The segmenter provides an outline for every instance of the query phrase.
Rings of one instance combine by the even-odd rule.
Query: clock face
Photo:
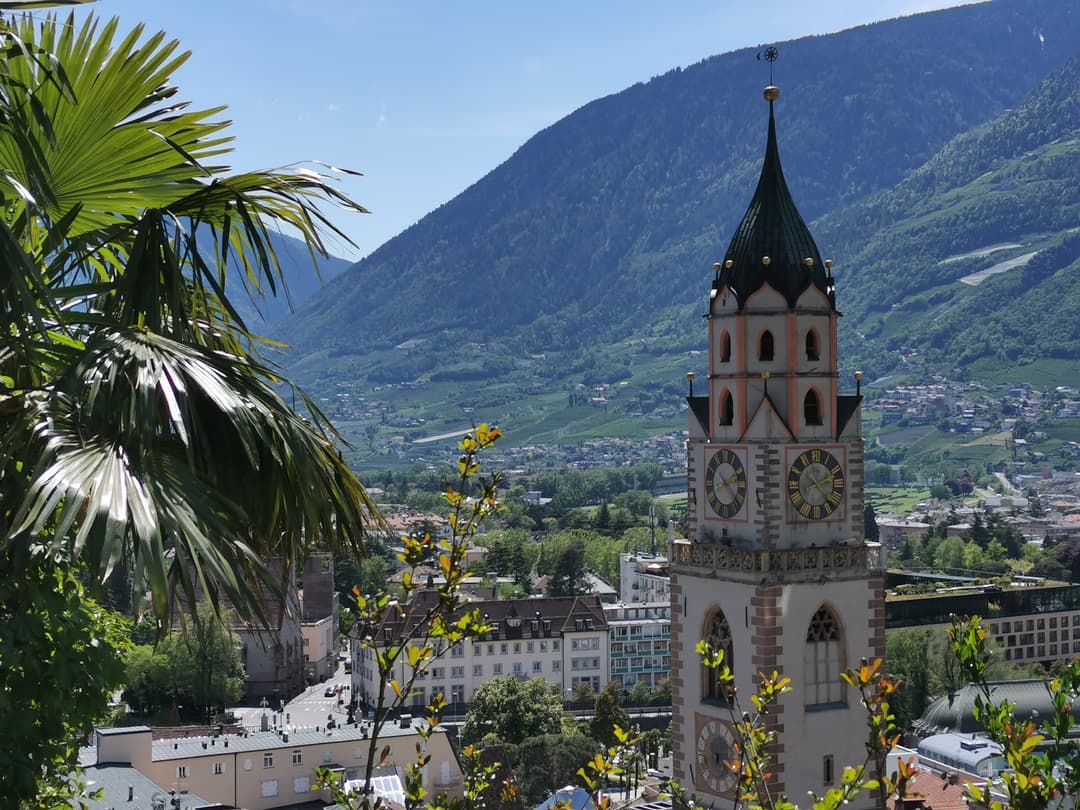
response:
[[[729,724],[721,720],[711,719],[702,724],[697,739],[697,759],[701,787],[716,795],[725,795],[731,792],[737,780],[737,772],[731,769],[732,764],[738,766],[739,757],[735,745],[735,736]]]
[[[745,500],[747,486],[745,468],[739,456],[731,450],[721,449],[714,453],[707,466],[706,475],[707,499],[714,512],[722,518],[731,518],[740,511]]]
[[[791,465],[788,476],[788,489],[789,499],[796,510],[805,518],[816,520],[830,516],[842,502],[844,493],[845,481],[841,463],[828,451],[821,449],[813,449],[802,452]]]

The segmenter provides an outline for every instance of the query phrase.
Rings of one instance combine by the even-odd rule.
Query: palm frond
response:
[[[116,18],[100,26],[92,14],[79,26],[71,16],[64,24],[51,17],[37,30],[31,17],[19,21],[18,38],[36,49],[53,54],[57,65],[67,67],[70,91],[41,60],[19,59],[0,72],[0,87],[11,98],[10,109],[22,112],[18,121],[22,127],[0,127],[0,166],[6,167],[9,176],[34,194],[42,217],[54,221],[78,205],[81,210],[70,231],[73,236],[105,227],[124,217],[138,217],[144,209],[165,207],[178,196],[177,186],[220,172],[224,167],[206,162],[227,152],[230,138],[219,134],[229,122],[210,120],[224,108],[192,112],[170,99],[177,93],[168,80],[190,55],[160,32],[145,37],[142,26],[119,38]],[[29,153],[17,137],[26,130],[31,100],[45,113],[52,135],[34,143],[37,153]],[[21,197],[14,193],[3,196],[21,212]]]
[[[188,346],[139,329],[97,332],[87,343],[83,356],[58,383],[51,395],[32,398],[25,431],[10,431],[0,450],[36,459],[8,542],[35,542],[83,559],[104,577],[131,542],[137,566],[148,575],[158,612],[164,611],[172,582],[191,588],[195,579],[204,593],[223,591],[243,615],[257,615],[260,606],[250,583],[258,582],[258,569],[271,558],[295,565],[317,542],[350,555],[361,552],[368,528],[381,523],[375,508],[329,438],[291,411],[267,383],[261,368],[206,348]],[[176,548],[173,561],[163,553],[167,544]],[[195,562],[193,574],[177,560]],[[29,451],[17,444],[29,438]]]

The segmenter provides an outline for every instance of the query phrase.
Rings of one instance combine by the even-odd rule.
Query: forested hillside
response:
[[[993,373],[994,362],[1013,368],[1047,360],[1068,360],[1080,356],[1080,232],[1080,57],[1075,57],[1053,72],[1017,107],[977,130],[961,135],[899,186],[816,223],[819,239],[842,241],[843,235],[863,228],[869,236],[864,245],[846,244],[837,283],[844,291],[844,312],[857,328],[845,332],[848,351],[877,373],[893,369],[902,353],[918,352],[921,365],[954,373]]]
[[[533,137],[507,162],[331,283],[284,323],[276,335],[294,345],[289,371],[318,396],[367,393],[373,385],[414,383],[429,387],[433,400],[456,407],[431,410],[460,418],[459,404],[494,420],[531,411],[540,437],[578,402],[573,391],[621,381],[619,413],[645,413],[661,399],[677,405],[682,373],[705,361],[684,354],[704,347],[702,313],[713,262],[722,255],[753,190],[763,153],[767,108],[760,96],[768,75],[749,48],[709,59],[593,102]],[[937,263],[1003,237],[1041,249],[1056,245],[1070,215],[1077,162],[1068,142],[1050,143],[1059,115],[1075,115],[1075,80],[1069,73],[1029,94],[1078,49],[1080,20],[1071,0],[1001,0],[782,43],[774,79],[783,91],[777,110],[781,154],[794,199],[814,230],[823,255],[836,257],[846,365],[869,363],[874,374],[890,371],[905,344],[895,309],[931,311],[934,286],[974,272],[998,257]],[[985,322],[990,291],[1017,277],[1015,273],[992,278],[949,301],[977,308]],[[1051,273],[1046,253],[1024,272]],[[955,352],[945,332],[938,350],[952,363]],[[1029,238],[1004,226],[1023,221]],[[1019,204],[1032,216],[1013,217]],[[873,336],[865,346],[855,334]]]

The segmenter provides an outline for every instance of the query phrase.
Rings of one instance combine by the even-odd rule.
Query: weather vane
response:
[[[778,59],[778,49],[773,46],[769,46],[764,49],[764,51],[758,51],[757,58],[759,61],[763,59],[769,63],[770,77],[769,82],[771,86],[773,83],[773,63]]]

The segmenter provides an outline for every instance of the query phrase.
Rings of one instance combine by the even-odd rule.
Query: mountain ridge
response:
[[[505,162],[318,292],[273,333],[294,346],[286,367],[304,386],[330,400],[344,392],[362,396],[373,386],[406,382],[430,386],[439,401],[497,418],[512,401],[622,381],[642,397],[659,387],[655,376],[705,345],[700,319],[712,264],[722,255],[753,191],[763,152],[767,108],[760,98],[763,75],[746,67],[756,50],[747,48],[709,58],[589,103],[533,137]],[[1064,0],[1011,0],[928,13],[781,44],[775,79],[783,93],[777,112],[781,156],[792,193],[825,255],[845,257],[838,267],[840,307],[862,312],[871,293],[858,291],[859,272],[845,269],[877,232],[843,214],[917,176],[949,143],[1020,103],[1040,78],[1071,55],[1080,36],[1079,17]],[[566,404],[535,402],[540,422],[551,422]],[[432,418],[451,418],[420,402]],[[847,338],[846,356],[860,359]]]

